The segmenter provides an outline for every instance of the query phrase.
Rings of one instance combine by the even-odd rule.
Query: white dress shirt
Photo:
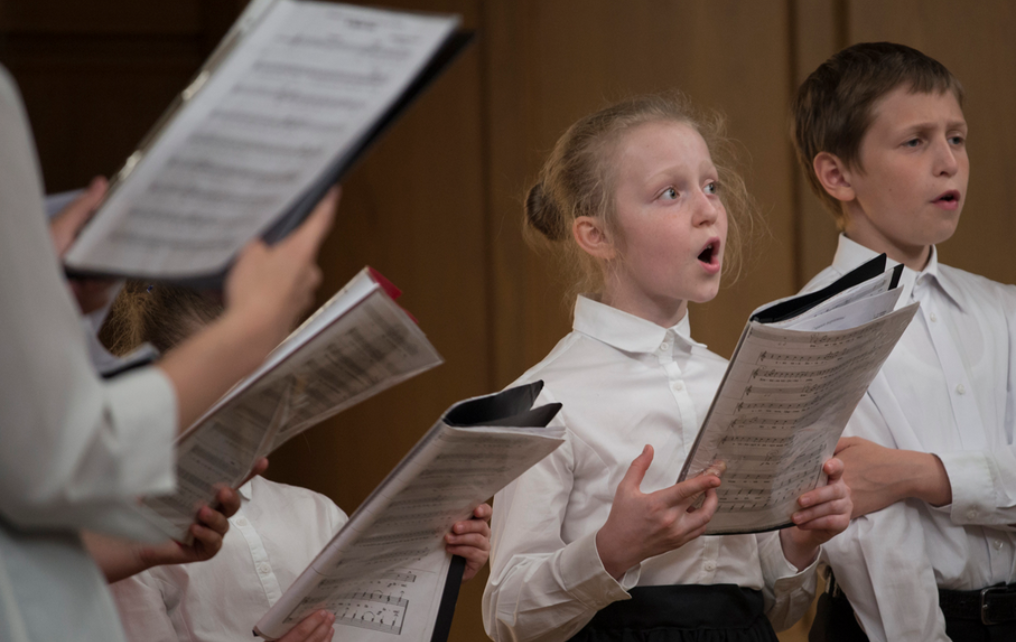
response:
[[[155,537],[155,530],[129,507],[136,495],[170,491],[174,484],[172,443],[176,430],[176,403],[171,383],[156,369],[148,369],[103,383],[93,371],[75,304],[68,292],[45,225],[43,191],[30,131],[17,91],[7,72],[0,67],[0,427],[0,640],[120,640],[123,636],[101,574],[82,546],[75,532],[82,528],[129,537]]]
[[[256,477],[239,489],[242,508],[232,517],[222,548],[214,558],[205,562],[157,567],[113,584],[111,587],[129,642],[234,642],[251,638],[253,627],[323,548],[346,521],[346,515],[327,497],[306,489],[275,483],[260,477]]]
[[[1016,533],[1010,524],[1016,524],[1016,455],[1013,444],[1016,362],[1016,288],[940,264],[933,247],[928,266],[920,273],[904,268],[901,284],[904,289],[898,307],[918,300],[922,307],[860,403],[844,434],[866,438],[889,447],[933,453],[942,460],[952,487],[953,504],[937,508],[913,499],[853,521],[849,529],[824,547],[829,561],[871,640],[947,640],[936,587],[961,590],[978,589],[1016,579]],[[834,262],[807,285],[805,290],[819,289],[876,254],[842,235]]]
[[[801,617],[814,596],[814,565],[800,572],[784,558],[778,534],[700,537],[671,552],[645,560],[628,571],[619,583],[606,572],[596,550],[595,536],[608,517],[617,486],[646,443],[652,445],[656,453],[640,489],[647,494],[674,484],[728,363],[690,338],[688,317],[669,329],[581,296],[576,303],[573,331],[515,384],[544,380],[540,401],[564,404],[554,421],[566,426],[565,443],[495,496],[490,577],[483,598],[486,633],[496,640],[568,640],[600,610],[615,601],[631,598],[627,590],[635,586],[730,583],[763,591],[767,614],[776,628],[785,628]]]

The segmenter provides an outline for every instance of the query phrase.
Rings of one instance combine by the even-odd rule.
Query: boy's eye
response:
[[[907,140],[904,144],[905,147],[916,148],[921,144],[921,140],[918,138]]]
[[[672,200],[677,198],[677,193],[674,187],[669,187],[665,189],[661,195],[661,197],[668,200]]]
[[[949,140],[950,144],[957,146],[963,145],[965,141],[964,137],[960,135],[950,136]]]

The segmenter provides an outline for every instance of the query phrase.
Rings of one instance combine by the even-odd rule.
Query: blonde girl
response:
[[[750,211],[743,181],[712,153],[725,150],[717,119],[699,119],[680,96],[639,96],[580,119],[558,141],[526,201],[526,226],[550,245],[572,270],[583,293],[576,299],[573,329],[546,358],[523,375],[518,383],[543,379],[545,400],[564,403],[558,418],[567,428],[566,443],[495,497],[490,578],[484,596],[484,626],[494,640],[777,640],[773,629],[789,626],[805,612],[814,595],[814,569],[821,543],[847,527],[851,505],[838,460],[826,462],[829,484],[802,496],[793,527],[774,533],[701,537],[716,507],[717,473],[674,484],[727,364],[690,336],[687,304],[715,298],[724,264],[735,248]]]

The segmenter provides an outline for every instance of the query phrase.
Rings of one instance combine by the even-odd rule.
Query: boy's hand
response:
[[[819,546],[844,530],[849,525],[852,507],[851,490],[843,480],[844,464],[833,457],[824,463],[823,470],[828,476],[828,484],[804,494],[797,500],[802,509],[791,516],[795,526],[780,531],[782,545],[785,557],[799,569],[803,569],[813,562],[818,552]]]
[[[454,523],[450,533],[445,536],[447,552],[465,558],[466,566],[463,575],[463,582],[472,579],[488,560],[490,548],[490,537],[491,533],[489,523],[492,512],[491,506],[487,504],[481,504],[473,510],[474,519]]]
[[[948,505],[952,500],[951,485],[943,465],[934,454],[888,448],[859,437],[846,437],[839,440],[835,454],[845,465],[844,479],[851,490],[854,505],[852,519],[881,510],[894,503],[912,497],[920,499],[936,506]]]
[[[617,580],[630,568],[648,558],[677,548],[702,534],[717,508],[718,500],[714,489],[720,485],[719,470],[712,470],[699,476],[649,494],[641,493],[640,486],[653,458],[653,449],[648,444],[634,461],[618,486],[607,521],[596,535],[597,550],[606,571]],[[693,506],[704,492],[705,502],[698,508]]]

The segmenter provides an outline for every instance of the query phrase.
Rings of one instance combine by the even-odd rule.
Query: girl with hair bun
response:
[[[573,331],[515,384],[543,379],[543,400],[564,404],[556,420],[566,425],[566,443],[495,496],[490,578],[483,599],[486,632],[496,641],[577,640],[589,641],[776,640],[774,629],[791,626],[811,604],[815,589],[815,567],[820,545],[848,525],[851,503],[838,459],[824,464],[830,483],[801,496],[793,527],[772,533],[701,537],[716,508],[721,469],[674,484],[725,370],[727,362],[690,337],[687,304],[715,298],[723,269],[728,270],[754,214],[742,180],[729,166],[721,119],[698,117],[680,95],[643,96],[620,102],[579,120],[559,139],[526,201],[526,230],[532,239],[551,248],[571,274],[577,291]]]

